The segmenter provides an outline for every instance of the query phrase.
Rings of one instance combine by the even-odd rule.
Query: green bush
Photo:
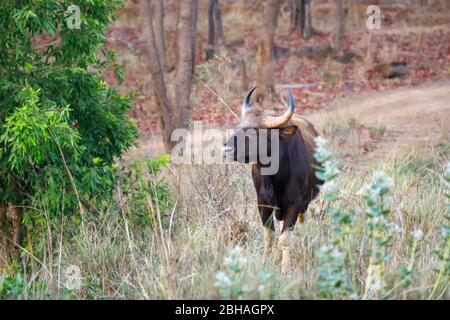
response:
[[[57,213],[63,213],[75,219],[85,208],[96,205],[112,194],[117,177],[114,159],[120,156],[133,142],[137,135],[136,125],[127,118],[127,112],[132,106],[130,96],[121,94],[102,80],[102,73],[108,68],[116,68],[120,76],[120,69],[114,62],[114,54],[104,47],[104,32],[113,19],[113,12],[123,4],[119,0],[31,1],[1,1],[0,6],[0,95],[0,201],[27,208],[23,220],[27,225],[44,222],[41,207],[53,218]],[[81,29],[70,30],[66,24],[68,17],[67,8],[72,4],[79,5],[81,16]]]
[[[164,215],[172,206],[170,191],[167,181],[163,177],[158,177],[158,173],[169,164],[170,158],[168,155],[163,155],[157,159],[149,158],[144,161],[134,161],[129,165],[123,169],[122,177],[119,181],[119,184],[125,197],[128,199],[126,208],[131,212],[131,216],[139,226],[145,225],[153,228],[159,221],[154,220],[161,219],[162,226],[167,226],[170,220]]]

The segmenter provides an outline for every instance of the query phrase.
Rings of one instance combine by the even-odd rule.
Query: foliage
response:
[[[22,274],[19,273],[14,276],[11,275],[4,277],[0,274],[0,300],[11,299],[25,299],[32,296],[38,292],[42,295],[47,299],[51,299],[52,295],[51,291],[47,289],[47,283],[41,279],[36,279],[33,287],[29,286],[29,284],[24,278]],[[65,294],[65,292],[62,293]]]
[[[243,247],[237,246],[230,250],[230,251],[223,261],[224,270],[216,273],[215,278],[216,278],[215,287],[218,288],[220,295],[222,299],[234,299],[247,298],[250,296],[266,299],[273,298],[273,289],[272,285],[274,276],[272,273],[264,271],[259,272],[258,277],[256,281],[256,285],[252,285],[253,280],[252,277],[248,277],[247,271],[248,265],[248,259],[244,254]]]
[[[385,263],[389,258],[387,250],[390,244],[391,236],[391,224],[385,219],[390,213],[389,205],[392,203],[392,198],[390,195],[390,189],[393,183],[391,178],[385,176],[384,172],[380,171],[376,171],[373,175],[370,183],[363,186],[359,192],[363,198],[365,206],[365,224],[368,235],[369,241],[368,247],[370,256],[369,260],[364,297],[374,294],[376,296],[384,293],[385,285],[384,281]]]
[[[325,211],[330,214],[333,224],[333,236],[330,244],[322,246],[317,252],[317,256],[320,262],[319,267],[319,276],[317,280],[317,285],[319,289],[319,295],[324,298],[328,298],[339,297],[353,292],[346,271],[347,260],[351,257],[351,252],[348,252],[348,241],[351,236],[354,213],[353,211],[340,204],[341,196],[341,186],[337,178],[341,171],[339,161],[333,158],[333,153],[329,141],[319,136],[316,140],[316,151],[314,156],[323,166],[316,171],[317,177],[325,182],[321,187],[324,199],[328,202]]]
[[[409,262],[399,268],[398,273],[399,280],[395,279],[388,285],[386,272],[387,263],[392,256],[391,250],[394,227],[389,218],[394,200],[392,193],[393,180],[381,171],[374,171],[370,182],[363,185],[357,194],[362,197],[362,207],[358,209],[350,209],[345,204],[345,198],[341,192],[342,187],[337,178],[340,172],[339,162],[333,158],[333,154],[329,142],[319,136],[316,140],[316,158],[322,165],[316,175],[325,182],[322,187],[323,196],[327,203],[325,210],[331,215],[332,227],[332,236],[329,244],[321,246],[316,253],[319,263],[318,267],[319,275],[316,281],[320,298],[385,298],[399,287],[403,288],[403,297],[406,298],[406,289],[412,285],[420,243],[424,236],[423,230],[415,229],[411,234],[411,246]],[[437,277],[430,295],[430,299],[441,288],[440,297],[448,287],[449,275],[449,248],[448,225],[443,226],[444,243],[443,248],[437,248],[435,252],[441,261],[441,266],[437,272]],[[367,243],[362,242],[360,250],[367,253],[365,284],[357,281],[356,267],[355,262],[358,258],[352,248],[353,238],[362,231],[367,238]],[[362,217],[364,229],[358,227],[356,211],[364,213]],[[447,186],[450,178],[446,169],[444,176]]]
[[[95,205],[105,198],[110,196],[116,181],[116,167],[113,160],[131,145],[137,134],[135,124],[127,118],[127,112],[131,107],[130,96],[121,95],[116,89],[107,85],[102,79],[102,73],[108,68],[114,68],[114,54],[104,47],[104,32],[113,19],[113,12],[122,6],[119,0],[72,1],[58,1],[3,1],[0,5],[0,102],[0,200],[29,208],[45,208],[51,218],[58,212],[74,217],[87,206]],[[68,14],[66,10],[72,4],[79,5],[81,14],[81,29],[69,29],[67,24]],[[44,222],[41,212],[35,209],[30,211],[24,218],[27,224]]]
[[[155,215],[161,216],[163,225],[168,224],[168,219],[164,219],[163,215],[168,209],[172,207],[172,203],[169,186],[166,180],[158,177],[161,170],[169,164],[170,159],[169,155],[163,155],[155,159],[149,157],[146,161],[134,161],[125,169],[119,182],[124,196],[129,199],[127,209],[133,212],[133,216],[139,225],[144,224],[153,227],[157,221],[155,221]]]

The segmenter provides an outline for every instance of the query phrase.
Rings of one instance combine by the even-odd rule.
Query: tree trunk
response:
[[[216,0],[209,0],[208,17],[208,40],[206,52],[206,60],[210,60],[212,59],[214,54],[215,34],[215,26],[214,11]]]
[[[246,68],[246,64],[244,59],[242,59],[240,63],[240,74],[241,78],[240,85],[240,90],[242,93],[247,92],[248,88],[249,89],[247,73]]]
[[[214,9],[214,13],[216,30],[216,34],[217,44],[221,47],[225,45],[225,39],[223,29],[222,17],[220,5],[220,1],[216,0],[216,3]]]
[[[197,6],[197,0],[183,0],[180,4],[180,18],[178,30],[178,50],[179,60],[176,77],[176,102],[178,117],[176,122],[177,128],[184,128],[188,126],[188,121],[191,115],[191,111],[190,98],[194,60],[195,36],[196,30],[195,26],[196,22],[196,17],[194,17]]]
[[[7,209],[8,207],[6,202],[0,201],[0,267],[6,263],[8,262],[10,256],[8,240],[7,238],[8,236],[7,231],[8,233],[7,226]]]
[[[337,29],[335,37],[335,48],[336,52],[338,55],[342,55],[343,47],[344,27],[344,20],[343,1],[341,0],[337,0],[336,3],[336,9]]]
[[[305,25],[305,15],[306,17],[305,8],[305,1],[307,0],[292,0],[294,1],[293,8],[293,22],[292,26],[294,30],[298,30],[298,31],[302,36],[304,35]]]
[[[257,89],[256,96],[258,101],[262,102],[269,94],[273,99],[274,91],[274,38],[277,22],[277,17],[280,5],[280,0],[266,0],[264,10],[262,22],[263,23],[262,28],[263,32],[262,39],[259,41],[257,51]]]
[[[21,244],[23,232],[22,217],[22,207],[14,204],[10,204],[11,212],[11,217],[13,230],[12,235],[12,244],[11,255],[13,259],[18,259],[20,256],[20,251],[19,247]],[[11,189],[13,193],[17,196],[21,193],[20,186],[14,178],[11,182]]]
[[[148,43],[149,55],[150,53],[149,62],[150,70],[152,78],[152,82],[154,87],[154,91],[161,115],[164,143],[168,151],[170,151],[173,145],[171,139],[173,120],[172,122],[173,112],[172,107],[168,98],[162,67],[158,57],[158,53],[155,42],[155,39],[152,22],[152,16],[149,0],[143,0],[143,9],[146,20],[149,40]]]
[[[155,33],[155,42],[158,52],[159,60],[164,71],[166,72],[170,69],[167,64],[166,55],[166,50],[164,32],[164,5],[163,0],[156,0],[155,13],[155,23],[154,27]]]
[[[15,247],[21,245],[22,236],[23,232],[23,228],[21,219],[22,217],[22,208],[20,207],[14,206],[12,209],[12,215],[13,235],[14,247],[13,251],[19,253],[19,250],[15,250],[19,247]]]
[[[170,55],[171,59],[170,63],[172,68],[171,70],[173,70],[177,68],[178,64],[178,51],[177,49],[178,45],[177,43],[178,39],[177,34],[178,36],[178,28],[179,22],[180,6],[181,0],[176,0],[176,4],[175,13],[172,17],[170,14],[171,20],[172,18],[171,22],[174,21],[173,26],[175,26],[173,33],[172,31],[173,36],[170,37],[171,41],[170,42],[170,51],[168,51],[172,54]]]
[[[311,37],[313,33],[312,25],[311,10],[311,0],[304,0],[304,5],[305,17],[304,28],[303,37],[307,39]]]
[[[191,73],[193,74],[195,73],[195,69],[196,49],[196,38],[197,32],[198,12],[198,0],[192,0],[191,11],[192,9],[192,15],[191,20],[192,24],[191,26],[191,30],[192,40],[191,38],[192,44],[191,42],[192,50],[192,64]]]
[[[222,20],[220,7],[219,0],[209,0],[208,17],[208,40],[206,52],[206,60],[209,60],[213,58],[215,49],[219,46],[223,46],[225,42],[224,38]]]

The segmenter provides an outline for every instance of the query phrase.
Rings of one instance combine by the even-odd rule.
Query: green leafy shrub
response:
[[[108,68],[115,68],[114,54],[104,47],[104,32],[113,19],[113,12],[121,7],[121,1],[16,1],[0,2],[0,103],[0,201],[27,208],[22,220],[28,225],[45,222],[42,212],[44,207],[50,219],[58,213],[62,213],[77,221],[78,213],[83,212],[86,207],[95,206],[112,195],[116,179],[115,157],[119,157],[133,142],[137,134],[136,125],[127,118],[127,112],[132,106],[130,96],[124,96],[102,80],[102,73]],[[66,24],[68,16],[66,9],[73,4],[80,6],[81,29],[70,30]]]
[[[170,222],[164,214],[167,210],[171,208],[172,204],[169,186],[165,179],[158,177],[160,171],[169,164],[170,159],[169,155],[163,155],[156,159],[150,158],[144,161],[133,161],[128,167],[124,169],[120,183],[122,190],[124,196],[128,199],[126,208],[134,214],[130,215],[135,219],[138,225],[144,224],[154,228],[155,223],[159,223],[155,219],[161,218],[161,222],[165,227]]]

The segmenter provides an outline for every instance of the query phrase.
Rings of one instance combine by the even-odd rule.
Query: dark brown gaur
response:
[[[224,146],[224,156],[235,161],[248,163],[250,146],[243,148],[237,148],[238,137],[244,135],[252,129],[259,138],[261,129],[271,130],[275,129],[279,137],[279,153],[273,153],[273,157],[278,157],[279,168],[276,174],[264,175],[260,172],[263,166],[258,159],[252,166],[252,176],[257,195],[258,209],[264,228],[265,245],[264,250],[264,260],[266,260],[273,241],[275,227],[272,214],[274,213],[277,220],[281,222],[281,234],[278,240],[278,251],[282,256],[282,272],[286,273],[289,267],[289,235],[296,223],[298,218],[303,223],[303,218],[310,203],[319,193],[319,186],[322,182],[316,177],[314,172],[318,165],[313,156],[315,148],[314,138],[318,135],[313,125],[304,118],[294,115],[294,99],[288,90],[288,108],[282,116],[269,116],[260,108],[251,106],[250,99],[255,87],[247,93],[242,106],[242,117],[240,125]],[[247,139],[244,144],[250,143]],[[268,134],[263,137],[271,136]]]

